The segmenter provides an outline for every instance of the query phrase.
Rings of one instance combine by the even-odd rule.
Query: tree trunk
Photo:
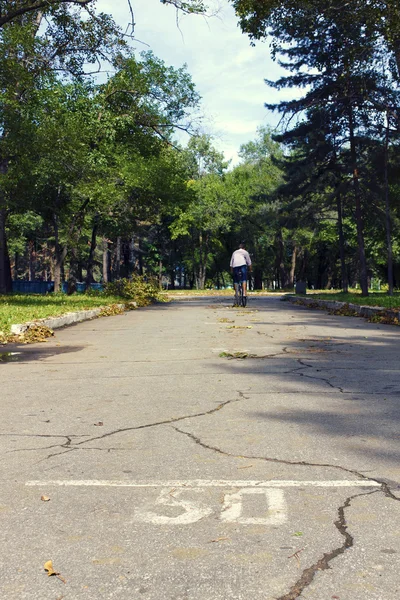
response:
[[[199,266],[198,277],[198,286],[197,284],[198,289],[203,290],[205,289],[206,275],[206,270],[204,264],[202,264]]]
[[[337,205],[338,221],[337,223],[338,227],[339,243],[339,247],[341,267],[341,276],[342,290],[344,293],[348,293],[348,282],[347,269],[345,255],[345,242],[343,230],[343,223],[342,200],[340,195],[338,192],[337,199]]]
[[[29,281],[35,281],[36,267],[36,256],[35,245],[34,243],[31,239],[28,243],[29,265]]]
[[[291,262],[291,266],[289,276],[288,288],[293,288],[294,286],[294,280],[296,265],[297,251],[297,247],[295,244],[293,247]]]
[[[393,257],[391,233],[391,219],[390,208],[389,191],[388,168],[389,137],[389,115],[387,115],[387,123],[385,141],[384,179],[385,181],[385,212],[386,232],[387,248],[388,264],[387,268],[388,280],[388,295],[393,297]]]
[[[115,279],[120,279],[121,255],[121,238],[122,237],[118,236],[116,241],[115,258],[115,267],[114,271],[115,275]]]
[[[68,279],[68,287],[67,291],[68,295],[71,295],[77,292],[77,282],[79,279],[78,274],[79,266],[78,268],[79,263],[76,246],[71,245],[70,254],[70,265]]]
[[[133,274],[135,266],[135,244],[134,237],[132,236],[129,242],[129,277]]]
[[[360,281],[362,296],[368,296],[368,280],[366,259],[365,254],[364,231],[361,201],[361,191],[360,187],[356,145],[354,131],[353,109],[350,106],[349,113],[349,131],[350,149],[353,174],[353,181],[355,204],[355,212],[360,267]]]
[[[183,267],[181,264],[179,267],[179,285],[180,289],[183,289],[184,287],[184,282]]]
[[[261,268],[257,266],[254,270],[254,284],[253,288],[256,290],[260,290],[262,289],[263,279],[263,272]]]
[[[103,276],[103,283],[105,284],[109,283],[108,272],[109,272],[108,263],[108,244],[107,240],[103,238],[103,266],[102,270]]]
[[[144,272],[143,265],[143,253],[141,243],[141,239],[139,236],[138,241],[138,267],[139,275],[142,276],[143,276]]]
[[[54,260],[54,292],[56,293],[60,292],[61,288],[61,283],[64,278],[64,263],[67,253],[67,247],[65,246],[62,250],[60,249],[56,250]]]
[[[111,258],[110,245],[107,239],[103,237],[103,281],[105,284],[111,282]]]
[[[64,263],[67,253],[67,245],[62,248],[59,242],[59,237],[58,220],[56,214],[53,217],[54,224],[55,240],[54,265],[54,292],[56,293],[60,292],[61,288],[61,283],[64,279]]]
[[[14,257],[14,276],[13,274],[14,280],[16,280],[18,279],[18,263],[19,257],[18,252],[15,252]]]
[[[332,271],[331,266],[329,266],[326,273],[327,277],[327,280],[324,287],[328,290],[331,289],[332,285],[333,275]]]
[[[12,292],[12,283],[11,268],[8,250],[7,240],[6,233],[6,212],[5,208],[0,208],[0,294],[7,294]]]
[[[279,230],[278,237],[278,264],[280,279],[280,286],[282,289],[287,287],[287,276],[284,259],[284,242],[281,229]]]
[[[158,276],[159,288],[161,291],[162,287],[163,269],[163,264],[162,260],[159,260],[159,271]]]
[[[97,244],[97,236],[99,217],[97,214],[94,218],[91,240],[89,255],[88,259],[87,268],[86,284],[88,287],[92,283],[94,283],[93,268],[94,270],[94,257]]]
[[[197,280],[197,288],[203,290],[205,287],[207,266],[208,252],[208,236],[206,235],[204,240],[202,233],[200,231],[199,238],[199,264]]]
[[[299,272],[299,281],[303,281],[304,282],[306,281],[307,265],[307,250],[302,248],[298,249],[298,256],[300,265]]]

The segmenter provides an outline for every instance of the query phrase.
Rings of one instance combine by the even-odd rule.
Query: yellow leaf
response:
[[[41,499],[43,502],[47,502],[50,501],[50,497],[43,495],[42,494]]]
[[[48,576],[56,575],[57,573],[54,571],[52,561],[51,559],[44,564],[44,568],[47,572]]]
[[[60,573],[56,572],[53,568],[52,560],[48,560],[44,565],[44,569],[46,570],[49,577],[51,576],[55,576],[59,579],[65,584],[66,582],[66,580],[62,577]]]

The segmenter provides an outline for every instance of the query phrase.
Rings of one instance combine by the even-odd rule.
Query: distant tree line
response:
[[[149,52],[137,56],[130,50],[125,31],[120,30],[109,15],[96,13],[92,1],[48,2],[17,0],[0,4],[0,294],[12,291],[12,279],[54,280],[56,292],[65,280],[72,294],[78,281],[105,282],[139,273],[159,278],[159,282],[202,289],[208,286],[224,287],[230,283],[229,262],[230,254],[244,238],[253,257],[253,287],[291,288],[299,279],[316,288],[347,288],[359,285],[365,296],[373,277],[387,284],[389,294],[400,285],[399,94],[400,60],[400,11],[394,3],[355,0],[351,3],[310,0],[272,1],[232,0],[242,28],[254,42],[269,36],[274,57],[288,72],[287,76],[267,84],[277,89],[304,89],[303,97],[267,106],[282,114],[281,134],[260,127],[256,138],[241,147],[239,164],[232,168],[208,136],[198,133],[200,99],[186,68],[173,69]],[[187,12],[206,12],[206,2],[164,2]],[[185,148],[176,143],[175,133],[182,129],[192,136]],[[106,83],[97,84],[95,73],[109,68]]]

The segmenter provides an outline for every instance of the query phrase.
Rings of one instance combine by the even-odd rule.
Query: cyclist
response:
[[[245,307],[247,303],[247,270],[248,266],[251,273],[251,265],[252,265],[249,253],[245,250],[246,242],[241,242],[238,249],[233,252],[230,263],[231,273],[233,273],[233,277],[235,292],[235,299],[237,298],[238,294],[239,283],[242,283],[243,291],[243,303]]]

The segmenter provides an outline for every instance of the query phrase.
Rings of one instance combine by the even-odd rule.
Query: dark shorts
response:
[[[233,268],[233,279],[234,283],[246,282],[247,280],[247,265],[241,265],[243,266]]]

